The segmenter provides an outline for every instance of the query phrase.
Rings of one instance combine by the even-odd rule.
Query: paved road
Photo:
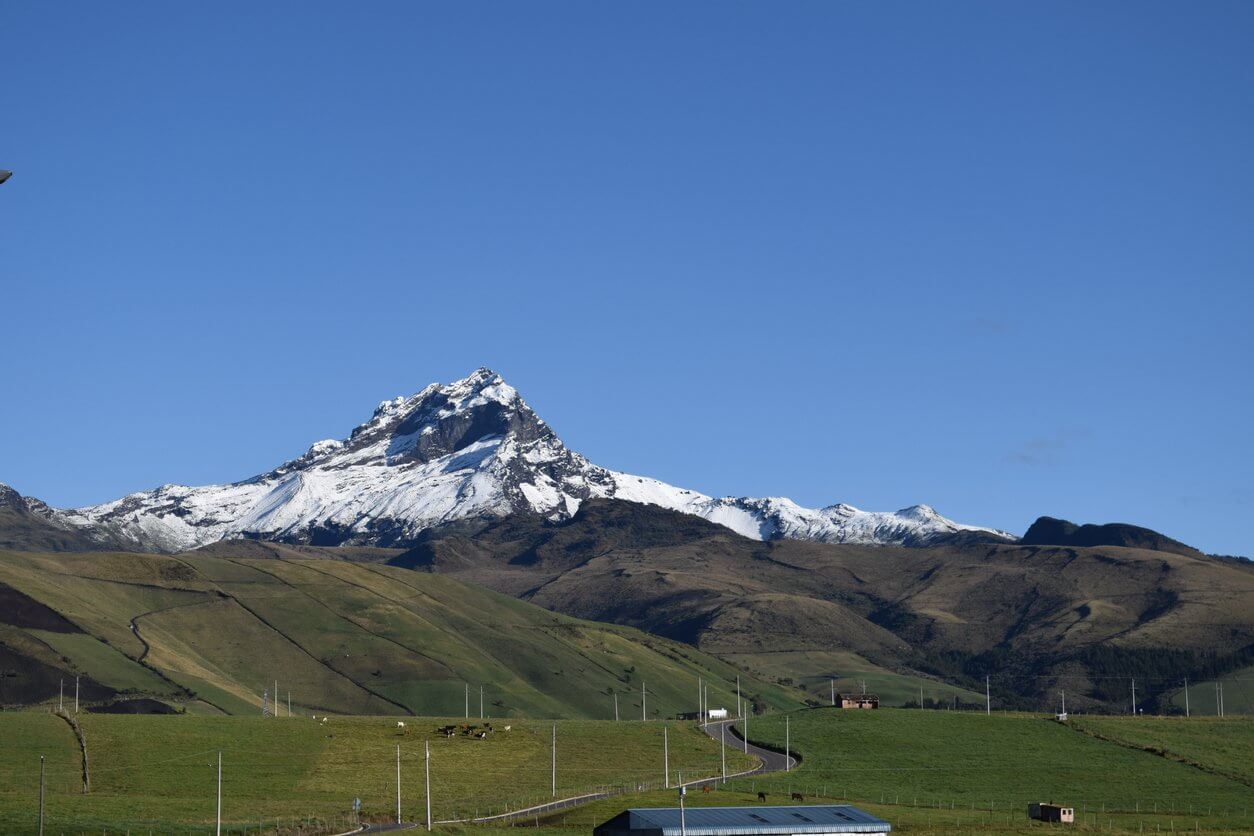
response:
[[[409,830],[418,828],[420,826],[416,823],[388,823],[386,824],[379,823],[375,824],[367,824],[358,829],[348,831],[338,836],[350,836],[351,834],[368,833]]]
[[[722,737],[724,726],[726,730],[726,742],[728,746],[759,758],[761,764],[755,769],[739,773],[735,777],[785,771],[796,767],[799,760],[795,755],[786,757],[784,753],[763,748],[750,743],[746,744],[742,737],[737,733],[734,727],[735,720],[727,720],[707,723],[702,728],[712,738],[717,741]],[[697,785],[711,782],[720,779],[705,779],[691,784]]]

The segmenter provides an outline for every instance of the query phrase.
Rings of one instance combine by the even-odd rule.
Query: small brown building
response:
[[[853,694],[841,694],[839,697],[839,704],[841,708],[848,709],[879,709],[879,700],[877,696],[869,694],[851,695]]]
[[[1074,823],[1074,808],[1050,803],[1033,803],[1028,806],[1028,817],[1032,819],[1046,822],[1069,823]]]

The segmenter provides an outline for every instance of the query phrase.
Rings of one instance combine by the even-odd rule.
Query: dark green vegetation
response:
[[[394,564],[474,581],[569,615],[626,624],[683,641],[767,675],[803,682],[820,702],[826,702],[829,676],[848,684],[874,676],[895,704],[904,704],[923,684],[925,701],[946,692],[937,680],[966,686],[958,700],[977,701],[989,674],[997,706],[1045,708],[1065,689],[1073,709],[1123,711],[1132,676],[1138,677],[1139,707],[1157,711],[1187,675],[1194,683],[1250,665],[1254,644],[1254,565],[1202,556],[1115,546],[1082,547],[971,543],[930,548],[866,547],[794,541],[755,542],[703,520],[654,507],[609,501],[588,501],[571,521],[559,525],[521,516],[430,532],[417,547],[393,559]]]
[[[413,821],[423,817],[423,743],[430,741],[433,815],[438,821],[550,801],[550,749],[553,724],[531,721],[494,722],[498,730],[483,740],[435,735],[434,727],[455,721],[411,717],[400,730],[394,717],[362,718],[334,717],[325,725],[308,718],[237,718],[80,715],[92,762],[92,791],[82,795],[77,744],[66,722],[44,712],[0,712],[0,833],[31,833],[36,822],[39,754],[47,756],[48,832],[118,831],[203,832],[214,818],[217,752],[223,752],[223,832],[237,832],[307,820],[345,824],[354,798],[362,799],[364,818],[387,820],[395,812],[396,746],[401,746],[402,815]],[[558,721],[558,796],[565,797],[616,785],[661,784],[663,778],[662,723]],[[720,770],[719,747],[690,723],[672,723],[668,730],[671,767],[691,775],[716,775]],[[729,767],[745,768],[749,761],[729,751]]]
[[[379,564],[281,556],[239,559],[201,555],[168,556],[109,553],[33,554],[0,552],[0,706],[55,701],[62,679],[72,697],[74,675],[81,675],[82,697],[92,703],[142,695],[202,713],[259,714],[263,692],[277,680],[283,709],[289,693],[296,713],[464,715],[468,683],[471,716],[479,715],[479,687],[484,689],[484,713],[490,716],[613,718],[615,693],[623,719],[641,718],[641,687],[647,688],[647,713],[654,720],[694,707],[698,675],[711,684],[711,702],[734,705],[735,668],[699,650],[626,627],[603,625],[555,614],[507,596],[447,578]],[[766,708],[800,705],[794,690],[743,677],[744,690]]]

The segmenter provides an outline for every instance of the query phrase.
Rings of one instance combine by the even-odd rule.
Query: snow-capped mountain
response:
[[[890,513],[865,512],[844,504],[809,510],[783,498],[714,498],[652,479],[607,470],[572,452],[499,375],[483,367],[464,379],[447,385],[433,384],[412,396],[385,401],[345,439],[318,441],[303,455],[264,474],[233,484],[196,487],[168,485],[103,504],[74,510],[37,509],[48,518],[136,548],[181,551],[225,539],[243,537],[327,545],[344,544],[405,545],[426,529],[451,521],[524,512],[559,520],[572,516],[585,498],[599,497],[653,504],[702,517],[757,539],[793,538],[846,543],[926,545],[967,533],[1014,540],[1002,531],[958,524],[921,505]]]

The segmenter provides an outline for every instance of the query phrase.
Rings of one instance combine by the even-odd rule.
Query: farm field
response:
[[[1206,720],[1082,717],[1068,726],[1034,715],[885,709],[874,712],[819,708],[787,714],[791,746],[804,760],[791,774],[733,781],[728,787],[740,790],[766,790],[773,796],[798,791],[808,796],[850,800],[876,813],[878,804],[901,809],[901,815],[885,815],[889,820],[938,822],[942,813],[974,824],[973,814],[982,811],[994,829],[1014,826],[1030,801],[1053,801],[1074,805],[1081,821],[1094,826],[1111,818],[1135,830],[1139,821],[1168,830],[1173,820],[1179,829],[1186,818],[1189,827],[1254,831],[1254,790],[1242,761],[1254,760],[1254,726],[1246,719],[1219,724]],[[750,738],[755,742],[782,748],[785,742],[785,715],[771,715],[750,721]],[[1142,747],[1174,748],[1191,756],[1195,766],[1145,751]],[[1085,731],[1100,729],[1109,733],[1110,740],[1098,739]]]
[[[395,717],[332,717],[326,724],[307,718],[80,715],[91,762],[91,793],[81,794],[78,747],[67,722],[46,712],[0,712],[0,833],[30,833],[37,819],[39,754],[46,755],[48,832],[122,831],[201,832],[213,821],[218,750],[223,753],[223,830],[236,833],[309,821],[345,823],[354,798],[361,798],[364,818],[386,818],[395,814],[397,745],[401,748],[402,810],[407,820],[423,817],[423,743],[430,742],[433,813],[436,820],[461,818],[551,800],[551,734],[556,725],[558,796],[568,796],[611,786],[662,786],[663,768],[663,723],[584,721],[491,721],[498,731],[481,740],[459,735],[449,739],[434,733],[436,727],[462,720],[406,717],[403,731]],[[721,767],[719,746],[690,723],[666,723],[671,770],[689,776],[718,774]],[[746,768],[751,761],[730,748],[727,753],[729,770]]]
[[[1254,788],[1254,722],[1249,718],[1193,718],[1186,721],[1177,717],[1141,717],[1135,719],[1128,717],[1080,716],[1071,721],[1072,726],[1087,733],[1132,747],[1145,749],[1213,773],[1230,777]]]
[[[481,687],[485,712],[494,716],[614,719],[616,699],[621,719],[663,719],[694,707],[698,676],[711,685],[711,700],[733,705],[737,668],[689,646],[634,630],[555,614],[516,599],[447,577],[378,564],[286,557],[247,559],[194,554],[179,556],[115,553],[35,554],[0,551],[0,591],[15,603],[0,609],[0,658],[20,674],[0,679],[0,706],[34,705],[56,699],[61,682],[81,675],[88,703],[137,696],[151,697],[200,714],[260,714],[263,694],[277,683],[281,704],[290,696],[296,713],[477,715]],[[799,707],[801,691],[742,675],[743,692],[774,708]]]
[[[362,798],[364,816],[379,819],[394,815],[396,747],[401,746],[403,814],[416,821],[423,816],[422,742],[431,741],[433,812],[439,822],[523,807],[550,800],[550,734],[557,725],[559,797],[614,787],[624,794],[525,822],[537,836],[576,836],[629,806],[673,806],[677,793],[663,789],[662,723],[651,722],[494,720],[497,731],[484,740],[436,735],[435,728],[460,719],[406,718],[403,731],[396,717],[331,717],[326,724],[306,718],[80,715],[92,759],[92,793],[80,794],[77,746],[66,722],[45,712],[0,712],[0,832],[28,833],[33,820],[38,754],[47,754],[50,832],[195,832],[212,821],[217,751],[223,752],[224,819],[227,832],[276,828],[343,825],[354,797]],[[787,803],[795,791],[809,803],[852,803],[890,822],[901,833],[1033,832],[1024,811],[1030,800],[1052,800],[1075,805],[1082,832],[1254,832],[1254,801],[1247,764],[1254,749],[1254,732],[1247,721],[1082,716],[1066,726],[1037,716],[887,709],[869,713],[820,708],[754,717],[749,724],[753,741],[783,747],[786,721],[792,749],[804,759],[792,773],[734,779],[710,792],[689,791],[689,804],[758,804],[758,790],[773,804]],[[720,748],[691,723],[667,723],[672,781],[719,774]],[[486,836],[518,828],[445,823],[438,831]],[[744,770],[750,761],[729,746],[728,771]]]
[[[1223,685],[1223,707],[1226,715],[1254,715],[1254,666],[1236,670],[1218,679]],[[1215,716],[1217,712],[1217,700],[1213,681],[1190,683],[1188,703],[1190,711],[1195,716]],[[1170,697],[1171,704],[1183,712],[1185,708],[1184,687],[1175,690]]]

